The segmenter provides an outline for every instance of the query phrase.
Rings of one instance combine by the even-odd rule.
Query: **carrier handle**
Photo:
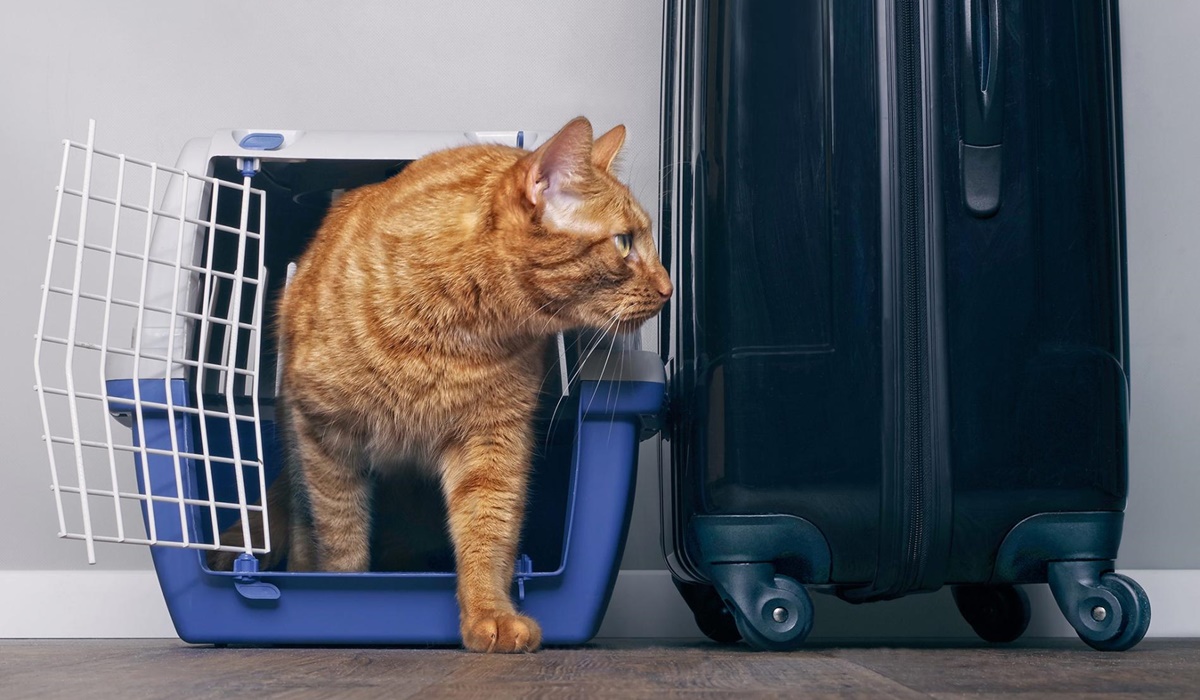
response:
[[[974,216],[982,218],[993,216],[999,208],[1001,194],[1004,88],[1002,17],[1000,0],[962,0],[959,51],[960,162],[963,200],[966,207]]]

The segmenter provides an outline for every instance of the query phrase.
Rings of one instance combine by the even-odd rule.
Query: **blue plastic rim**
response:
[[[194,643],[312,644],[460,644],[453,572],[401,572],[348,574],[265,572],[258,577],[280,589],[277,600],[253,600],[238,594],[233,573],[207,570],[203,551],[152,546],[153,561],[174,626],[183,640]],[[559,561],[535,561],[523,584],[524,598],[517,606],[540,622],[546,644],[579,644],[590,640],[597,631],[611,595],[623,551],[632,506],[641,416],[659,413],[665,388],[659,382],[587,382],[574,393],[573,436],[563,449],[547,453],[548,462],[535,466],[535,489],[540,468],[550,474],[566,472],[566,484],[547,508],[529,507],[525,532],[550,532],[562,541]],[[198,427],[193,416],[177,415],[173,423],[164,410],[143,410],[144,435],[134,426],[134,444],[170,451],[173,432],[181,451],[196,452]],[[195,397],[184,380],[141,379],[138,388],[144,401],[165,403],[168,383],[174,405],[191,406]],[[178,496],[173,457],[149,454],[145,465],[153,495]],[[155,519],[158,539],[183,541],[177,503],[155,502]],[[113,412],[132,411],[133,380],[109,380],[107,389]],[[180,462],[185,498],[203,498],[203,467],[185,459]],[[190,506],[185,521],[190,541],[208,541],[208,507]],[[268,474],[277,473],[280,466],[273,422],[263,422],[264,462]],[[221,419],[224,430],[208,430],[210,455],[230,450],[228,421]],[[255,455],[252,423],[239,424],[239,442],[244,455]],[[232,466],[221,480],[214,468],[214,492],[233,484]],[[134,454],[140,491],[147,491],[140,454]],[[258,500],[257,475],[246,481],[250,502]]]

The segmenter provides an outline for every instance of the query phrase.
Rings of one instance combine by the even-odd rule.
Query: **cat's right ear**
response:
[[[626,136],[626,130],[624,125],[618,125],[598,138],[593,145],[592,159],[595,166],[604,171],[611,172],[613,163],[623,147]]]
[[[524,184],[525,197],[536,208],[548,197],[553,197],[569,191],[571,182],[591,168],[592,144],[592,127],[589,121],[581,116],[572,120],[533,153]]]

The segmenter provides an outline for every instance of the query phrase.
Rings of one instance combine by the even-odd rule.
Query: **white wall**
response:
[[[0,230],[8,247],[0,259],[0,309],[9,329],[0,339],[0,431],[6,450],[0,469],[0,570],[84,568],[82,546],[57,540],[32,386],[32,335],[62,137],[83,140],[88,117],[97,118],[101,145],[169,163],[185,139],[225,126],[319,129],[480,129],[553,128],[576,114],[587,114],[600,129],[623,121],[630,129],[625,171],[636,192],[653,212],[657,195],[657,130],[661,8],[656,0],[483,0],[332,3],[284,0],[175,3],[58,1],[4,5],[0,29]],[[1193,210],[1200,195],[1200,132],[1194,125],[1200,102],[1193,69],[1199,54],[1192,28],[1200,24],[1200,5],[1190,0],[1124,0],[1122,8],[1133,383],[1131,494],[1121,564],[1136,569],[1200,569],[1200,513],[1194,503],[1200,491],[1200,330],[1200,228]],[[656,466],[648,451],[643,460],[626,569],[659,569]],[[648,606],[667,605],[661,574],[650,597],[637,595],[637,578],[624,577],[615,615],[656,620]],[[1173,634],[1196,633],[1198,627],[1180,626],[1187,596],[1168,596],[1195,577],[1160,578],[1155,620],[1174,620]],[[101,568],[147,568],[149,556],[135,548],[100,548]],[[944,595],[902,604],[945,609]],[[36,593],[45,583],[35,576],[16,588]],[[679,605],[670,613],[681,631]]]

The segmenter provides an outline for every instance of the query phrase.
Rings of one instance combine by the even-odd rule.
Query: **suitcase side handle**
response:
[[[993,216],[999,208],[1002,176],[1003,106],[1004,102],[1002,13],[1000,0],[963,0],[960,16],[959,67],[960,161],[964,205],[974,215],[981,218]]]

